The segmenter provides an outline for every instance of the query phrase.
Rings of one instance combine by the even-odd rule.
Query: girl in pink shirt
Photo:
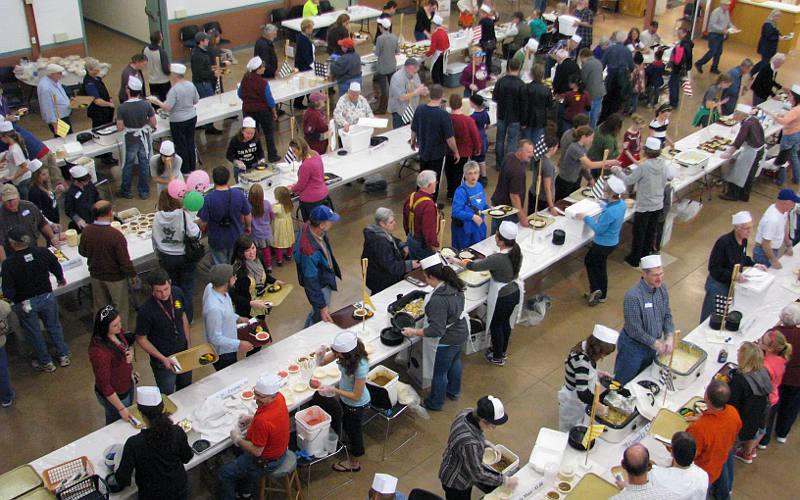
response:
[[[311,210],[325,201],[328,196],[328,188],[325,182],[324,169],[322,158],[317,152],[312,150],[304,138],[296,137],[290,141],[289,146],[297,159],[301,163],[297,172],[298,182],[288,188],[299,196],[301,213],[304,222],[308,220]]]
[[[777,330],[770,330],[763,335],[759,343],[764,352],[764,365],[769,374],[773,389],[769,396],[769,402],[770,406],[763,430],[764,435],[758,445],[759,449],[766,449],[770,439],[771,433],[771,429],[775,420],[779,399],[779,388],[782,382],[788,360],[792,357],[792,345],[788,343],[783,333]]]

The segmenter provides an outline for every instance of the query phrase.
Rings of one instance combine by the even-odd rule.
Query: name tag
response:
[[[31,254],[28,254],[24,255],[24,260],[29,263],[33,261],[34,260],[34,256]]]
[[[20,214],[24,217],[24,216],[28,216],[30,214],[30,210],[26,209]]]
[[[75,199],[79,199],[82,195],[82,193],[83,192],[79,191],[75,193],[74,197]]]
[[[646,302],[644,306],[646,307],[644,308],[653,308],[653,303],[649,302]]]

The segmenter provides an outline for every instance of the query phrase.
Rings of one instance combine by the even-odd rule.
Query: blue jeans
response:
[[[393,112],[392,115],[392,125],[393,129],[397,129],[401,127],[405,126],[402,119],[402,115],[399,113]]]
[[[590,113],[589,111],[590,126],[593,128],[596,128],[599,118],[601,114],[603,101],[603,97],[592,98]]]
[[[241,485],[241,492],[251,493],[253,489],[253,484],[257,478],[263,475],[268,474],[278,468],[286,458],[286,453],[279,459],[261,464],[256,462],[256,458],[246,452],[242,452],[235,460],[220,467],[218,474],[219,482],[219,494],[218,498],[221,500],[235,500],[236,496],[237,482]]]
[[[159,263],[162,268],[166,271],[172,281],[172,285],[178,288],[183,292],[184,306],[184,311],[190,324],[193,320],[193,293],[195,277],[196,263],[192,262],[186,262],[184,255],[173,255],[157,252]]]
[[[668,81],[669,99],[669,103],[672,108],[677,108],[679,104],[681,92],[681,86],[682,80],[680,76],[677,71],[673,71],[670,76]]]
[[[120,419],[119,411],[101,394],[95,390],[95,394],[98,401],[104,409],[105,415],[105,421],[106,425],[113,423]],[[133,390],[130,390],[126,395],[118,395],[125,408],[132,406],[133,402]]]
[[[719,282],[709,275],[706,280],[705,287],[706,294],[705,295],[701,310],[701,314],[700,321],[701,323],[712,314],[715,310],[716,297],[719,296],[727,297],[729,291],[729,287]]]
[[[541,13],[545,13],[547,10],[547,0],[535,0],[535,8],[541,12]]]
[[[723,50],[724,36],[723,34],[715,33],[709,33],[707,38],[708,42],[708,50],[702,58],[696,62],[696,65],[703,67],[702,66],[713,58],[712,63],[711,70],[718,70],[720,58]]]
[[[614,370],[615,379],[619,381],[622,385],[626,384],[652,363],[655,358],[656,351],[630,338],[622,331],[618,339],[618,350]]]
[[[538,142],[539,138],[544,136],[544,127],[527,127],[522,129],[520,134],[522,138],[528,140],[534,144],[534,145]]]
[[[755,263],[763,265],[767,267],[771,267],[771,263],[769,259],[760,244],[756,243],[753,254],[753,258]],[[778,257],[778,250],[772,249],[774,257]]]
[[[635,92],[632,92],[631,95],[630,101],[629,103],[628,114],[632,114],[636,112],[638,108],[639,98],[639,94]]]
[[[4,344],[0,349],[0,402],[7,402],[13,399],[14,396],[14,392],[10,384],[10,378],[8,368],[8,357]]]
[[[122,178],[121,193],[125,196],[130,196],[134,164],[138,163],[139,168],[138,173],[138,191],[141,197],[149,196],[149,189],[150,171],[148,155],[142,142],[137,140],[134,144],[126,141],[125,154],[125,160],[122,173]]]
[[[214,95],[214,85],[210,82],[200,82],[194,84],[198,92],[200,98],[208,97]]]
[[[21,303],[14,304],[13,309],[17,316],[29,342],[40,365],[44,365],[53,362],[40,327],[40,318],[48,332],[55,347],[58,357],[70,355],[70,350],[64,340],[62,327],[60,323],[58,307],[55,295],[51,292],[30,298],[31,312],[25,312]]]
[[[731,450],[727,460],[723,466],[721,473],[717,481],[712,484],[709,489],[709,498],[713,498],[716,500],[729,500],[734,478],[734,457],[735,445]]]
[[[434,410],[441,410],[444,404],[445,399],[445,395],[451,399],[455,400],[459,398],[461,385],[462,366],[460,357],[461,351],[461,345],[439,345],[436,354],[433,377],[431,383],[430,395],[424,401],[427,408]]]
[[[416,239],[408,235],[407,239],[407,243],[409,250],[409,258],[416,260],[421,260],[435,253],[428,247],[423,245],[423,243]]]
[[[783,135],[780,142],[780,150],[791,150],[789,154],[789,161],[792,169],[793,181],[795,183],[800,183],[800,159],[797,154],[800,154],[800,132],[792,134]],[[779,168],[778,175],[775,181],[782,185],[786,180],[786,168]]]
[[[506,152],[512,152],[516,151],[520,133],[520,126],[519,122],[510,123],[503,120],[497,120],[496,143],[496,156],[498,165],[501,165]]]
[[[209,252],[211,256],[213,264],[231,264],[233,253],[233,249],[231,248],[216,249],[209,247]]]
[[[191,371],[181,374],[176,374],[175,372],[164,367],[162,363],[156,359],[151,357],[150,362],[156,384],[162,394],[168,395],[191,384],[192,380],[192,375]]]
[[[321,319],[320,310],[312,306],[312,309],[308,316],[304,325],[304,328],[306,328],[322,320]],[[330,305],[332,291],[331,287],[325,286],[321,288],[322,293],[323,293],[326,306]]]

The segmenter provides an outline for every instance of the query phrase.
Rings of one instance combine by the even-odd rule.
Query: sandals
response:
[[[358,472],[362,469],[360,465],[356,468],[350,467],[348,461],[342,461],[336,463],[332,465],[332,469],[337,472],[352,472],[350,473]]]

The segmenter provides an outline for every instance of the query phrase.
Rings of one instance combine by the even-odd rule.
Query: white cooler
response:
[[[349,127],[349,132],[345,132],[344,129],[339,130],[340,135],[344,149],[350,154],[367,149],[370,145],[370,140],[374,129],[370,127],[366,127],[358,125],[353,125]]]

